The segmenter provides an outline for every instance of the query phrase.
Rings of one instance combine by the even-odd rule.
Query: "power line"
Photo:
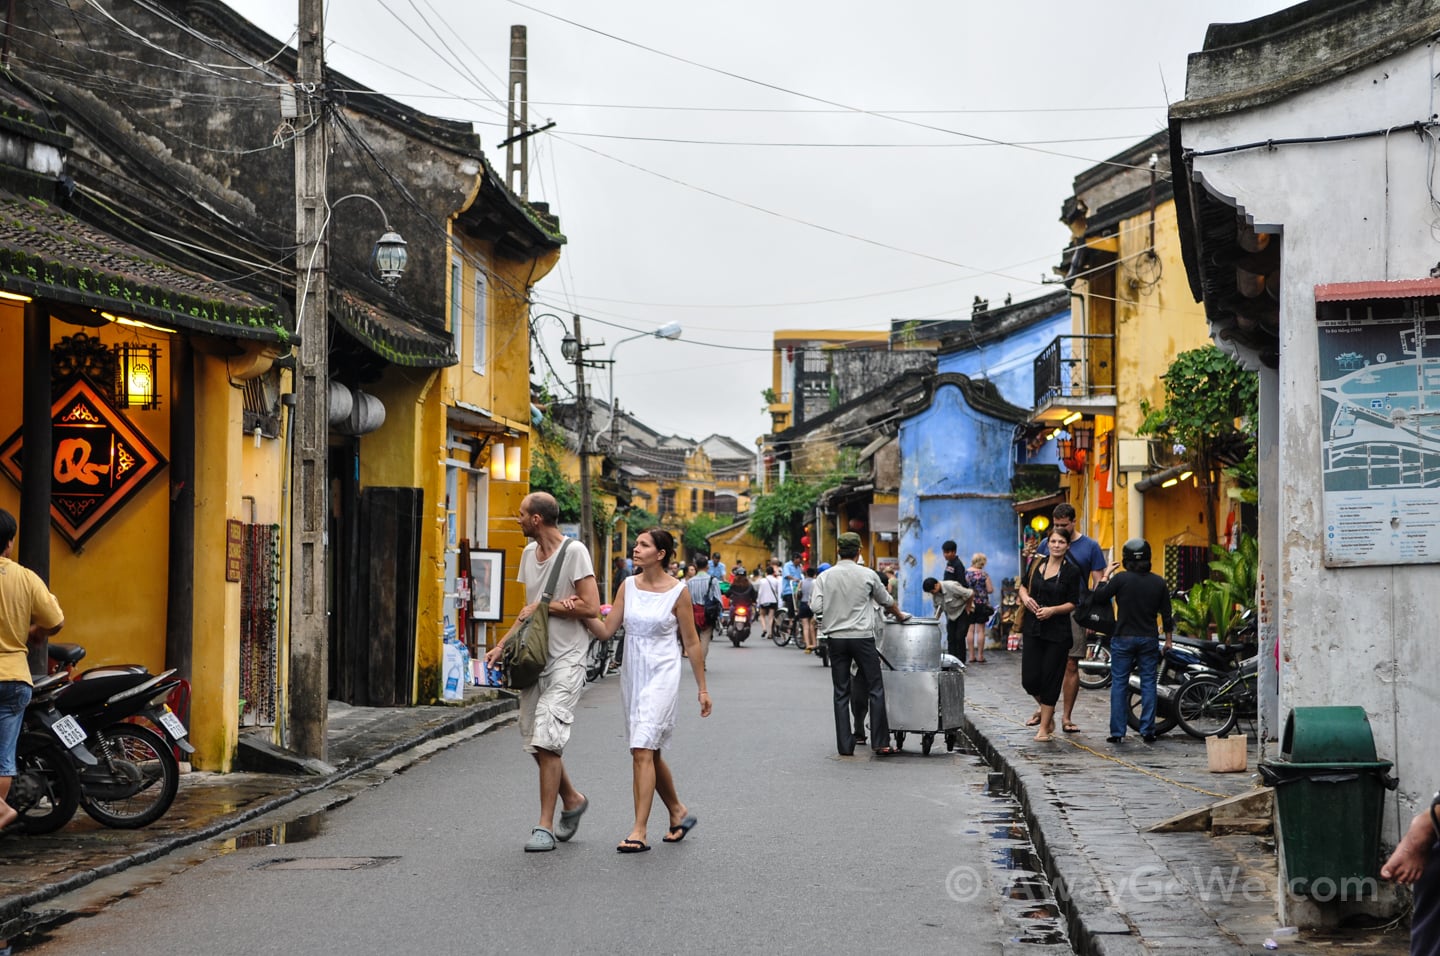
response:
[[[1002,145],[1058,157],[1083,161],[1095,165],[1101,164],[1139,169],[1149,168],[1099,160],[1042,148],[1005,141],[909,119],[899,115],[883,113],[806,93],[697,61],[628,39],[533,6],[520,0],[509,0],[510,3],[538,14],[655,55],[749,84],[839,109],[913,127],[930,130],[994,145]]]

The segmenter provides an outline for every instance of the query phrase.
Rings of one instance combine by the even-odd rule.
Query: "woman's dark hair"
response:
[[[936,590],[939,582],[934,577],[926,577],[922,583],[922,592],[929,593]]]
[[[1068,542],[1074,541],[1074,533],[1063,530],[1058,528],[1052,527],[1045,537],[1047,537],[1058,534]]]
[[[675,541],[673,535],[662,528],[656,527],[648,529],[642,533],[649,535],[657,549],[665,555],[661,565],[667,569],[675,557]]]

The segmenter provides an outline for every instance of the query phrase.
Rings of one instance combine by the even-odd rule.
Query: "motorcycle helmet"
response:
[[[1122,565],[1128,571],[1136,573],[1148,573],[1151,568],[1151,549],[1149,543],[1143,539],[1135,538],[1125,542],[1122,549]]]

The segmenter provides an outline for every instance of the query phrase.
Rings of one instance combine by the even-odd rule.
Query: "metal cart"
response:
[[[954,751],[959,741],[964,699],[964,665],[957,661],[954,669],[941,669],[941,646],[943,632],[936,618],[912,618],[904,623],[890,622],[885,625],[880,650],[885,667],[883,675],[888,723],[897,749],[902,749],[907,733],[920,734],[922,753],[930,754],[936,735],[942,735],[948,751]]]

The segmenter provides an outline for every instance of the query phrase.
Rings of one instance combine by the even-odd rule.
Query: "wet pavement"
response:
[[[1107,744],[1108,690],[1081,692],[1074,716],[1083,731],[1039,743],[1024,722],[1034,708],[1019,687],[1019,654],[995,650],[966,673],[966,736],[993,770],[986,789],[993,807],[977,822],[1003,886],[1001,908],[1013,951],[1035,953],[1068,946],[1087,954],[1263,953],[1268,938],[1284,953],[1363,952],[1388,956],[1409,953],[1405,919],[1387,931],[1363,928],[1329,934],[1277,934],[1275,852],[1270,836],[1145,832],[1153,823],[1256,787],[1254,740],[1247,773],[1209,774],[1204,744],[1176,729],[1149,746],[1132,734],[1120,745]],[[95,911],[116,900],[115,890],[88,885],[128,869],[135,893],[213,854],[219,838],[223,851],[307,841],[323,832],[327,810],[388,779],[428,750],[449,745],[445,735],[502,724],[513,714],[514,700],[472,688],[464,706],[374,710],[331,705],[329,757],[338,770],[324,777],[193,773],[183,777],[180,794],[167,816],[137,832],[105,829],[80,812],[66,828],[50,837],[0,836],[0,936],[46,920],[45,902],[65,894],[69,900],[93,892]],[[945,890],[956,900],[970,892],[975,872],[957,866]],[[904,749],[916,753],[921,742],[912,734]]]
[[[1043,886],[1017,879],[1015,895],[1050,893],[1077,952],[1107,956],[1136,953],[1189,954],[1264,953],[1269,939],[1283,952],[1362,952],[1398,956],[1408,953],[1408,922],[1386,929],[1360,928],[1332,933],[1276,934],[1276,861],[1273,837],[1242,834],[1213,837],[1204,833],[1148,833],[1146,829],[1164,819],[1259,787],[1252,730],[1247,773],[1210,774],[1205,745],[1177,728],[1148,746],[1132,731],[1121,744],[1107,744],[1109,690],[1081,690],[1074,714],[1080,733],[1057,733],[1051,742],[1034,741],[1035,729],[1024,724],[1035,708],[1020,688],[1019,652],[987,651],[987,663],[970,665],[966,675],[966,732],[1019,802],[1034,856],[1020,843],[1021,870],[1043,870]]]
[[[172,807],[159,821],[139,830],[108,829],[90,819],[82,809],[62,830],[44,837],[11,832],[0,834],[0,938],[17,934],[43,916],[43,903],[102,878],[159,859],[185,847],[207,840],[288,804],[331,789],[430,741],[488,721],[503,721],[517,706],[514,698],[486,688],[468,688],[464,703],[410,708],[358,708],[331,701],[328,725],[329,760],[336,772],[322,776],[294,776],[274,774],[193,772],[182,776],[180,790]],[[268,843],[284,842],[288,834],[266,827],[240,838]],[[306,825],[304,817],[281,826],[296,828],[297,837]]]

